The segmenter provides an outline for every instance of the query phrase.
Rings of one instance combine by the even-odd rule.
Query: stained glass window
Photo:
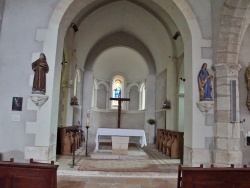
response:
[[[122,89],[122,81],[119,79],[115,79],[114,84],[113,97],[116,98],[121,98],[121,94],[122,90],[121,87]]]

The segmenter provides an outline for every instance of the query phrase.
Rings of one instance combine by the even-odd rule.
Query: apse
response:
[[[143,57],[137,52],[134,50],[130,48],[119,46],[121,47],[115,47],[108,49],[101,54],[99,56],[96,60],[93,67],[94,75],[95,78],[99,80],[110,80],[116,74],[120,74],[125,77],[125,78],[127,82],[142,81],[145,79],[149,71],[145,61]]]

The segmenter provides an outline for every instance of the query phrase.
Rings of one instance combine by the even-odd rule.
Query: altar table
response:
[[[103,128],[98,128],[97,131],[95,140],[96,144],[96,148],[94,149],[98,150],[99,148],[99,136],[127,136],[127,137],[131,136],[136,137],[140,137],[139,144],[140,142],[141,147],[146,146],[147,146],[146,138],[144,130],[134,129],[121,129]]]

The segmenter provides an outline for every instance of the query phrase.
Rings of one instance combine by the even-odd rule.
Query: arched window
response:
[[[122,87],[122,83],[121,79],[117,78],[117,80],[116,78],[114,82],[113,93],[113,98],[121,98]]]
[[[124,95],[124,78],[122,76],[118,75],[114,77],[113,76],[112,85],[112,97],[115,98],[122,98]],[[118,101],[113,100],[112,103],[111,108],[117,108],[118,106]]]

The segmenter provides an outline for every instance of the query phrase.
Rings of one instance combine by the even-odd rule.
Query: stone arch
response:
[[[220,29],[218,41],[217,56],[215,63],[219,64],[220,63],[234,64],[238,64],[238,56],[242,39],[250,22],[249,9],[250,2],[249,1],[227,0],[224,4],[222,9]]]
[[[140,90],[140,85],[138,83],[134,83],[134,82],[130,84],[129,84],[126,89],[126,93],[128,93],[133,86],[136,86],[138,89],[138,93]]]
[[[90,51],[86,60],[85,66],[84,70],[92,70],[92,68],[96,58],[104,51],[109,48],[117,46],[124,46],[132,49],[138,52],[145,59],[150,74],[155,74],[156,70],[154,60],[150,52],[147,48],[141,41],[129,34],[124,32],[118,32],[110,35],[101,40],[95,45],[93,47]]]
[[[95,89],[99,89],[99,87],[101,84],[104,85],[108,93],[109,89],[110,91],[110,87],[105,81],[101,81],[97,83],[97,88]]]
[[[84,1],[80,0],[60,0],[50,19],[48,28],[46,31],[46,38],[43,42],[43,50],[47,57],[50,68],[50,72],[47,77],[49,83],[47,86],[47,94],[50,98],[44,107],[38,112],[38,121],[43,122],[45,130],[51,130],[49,135],[55,135],[57,128],[57,119],[59,99],[59,91],[61,67],[60,63],[62,60],[63,43],[65,34],[71,22],[78,13],[92,3],[96,3],[96,0],[88,0]],[[187,91],[185,91],[188,100],[185,100],[185,117],[187,126],[185,133],[185,146],[193,148],[199,148],[202,146],[193,144],[194,132],[196,126],[199,127],[199,122],[193,120],[197,117],[196,104],[195,104],[198,99],[198,94],[195,93],[197,86],[196,79],[192,76],[200,70],[196,65],[200,64],[201,58],[201,44],[202,38],[199,26],[195,16],[188,4],[184,1],[174,0],[164,1],[152,0],[152,3],[162,8],[175,22],[182,35],[184,43],[184,54],[190,54],[184,57],[185,63],[189,66],[185,66],[186,84]],[[44,146],[44,139],[40,139],[46,135],[38,134],[37,133],[35,146]],[[55,144],[56,139],[49,139],[48,137],[46,145],[48,148]],[[90,104],[84,104],[87,108],[91,106],[91,101]],[[83,111],[83,116],[85,116],[87,112]],[[111,0],[106,2],[112,2]]]
[[[138,102],[138,109],[136,110],[139,110],[141,108],[140,103],[141,105],[140,92],[140,84],[134,82],[132,83],[131,83],[127,86],[126,91],[126,96],[127,98],[131,98],[130,93],[132,88],[135,87],[136,87],[139,95]],[[130,109],[131,104],[129,103],[127,103],[127,109]]]
[[[97,94],[94,99],[96,104],[97,104],[96,107],[99,108],[98,104],[98,100],[100,102],[98,97],[99,95],[100,90],[99,92],[99,90],[101,85],[104,86],[106,93],[104,93],[104,96],[107,96],[105,97],[101,100],[103,104],[104,103],[106,103],[100,106],[103,106],[102,109],[106,109],[108,108],[109,100],[108,101],[109,97],[109,90],[110,88],[108,84],[104,81],[101,81],[97,83],[97,91],[96,89]]]
[[[96,87],[98,93],[99,87],[100,85],[104,85],[104,86],[106,89],[106,109],[109,108],[109,101],[110,95],[109,90],[110,92],[110,87],[107,82],[103,81],[101,81],[97,83],[97,89]],[[96,97],[94,100],[97,101]]]

